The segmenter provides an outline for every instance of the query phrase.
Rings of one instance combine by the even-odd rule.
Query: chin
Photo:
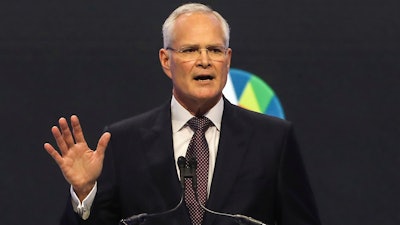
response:
[[[216,94],[206,93],[208,94],[197,95],[196,97],[198,100],[205,101],[218,99],[223,95],[221,94]]]

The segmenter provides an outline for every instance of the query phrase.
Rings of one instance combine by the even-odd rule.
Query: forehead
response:
[[[188,13],[180,16],[176,19],[173,32],[173,44],[188,45],[208,45],[213,44],[224,45],[224,38],[222,26],[221,22],[217,18],[214,14],[210,13]]]

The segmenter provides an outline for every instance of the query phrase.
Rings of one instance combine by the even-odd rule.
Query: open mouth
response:
[[[194,79],[197,81],[206,80],[211,80],[214,78],[212,76],[208,75],[200,75],[198,77],[197,75]]]

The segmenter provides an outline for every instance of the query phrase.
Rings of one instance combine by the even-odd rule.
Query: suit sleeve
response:
[[[116,181],[115,170],[112,147],[112,141],[110,141],[105,154],[102,172],[98,180],[97,185],[97,192],[91,208],[90,216],[87,220],[83,220],[78,214],[74,212],[71,202],[71,197],[68,199],[66,208],[63,215],[61,219],[61,225],[118,225],[121,217],[120,214],[119,204],[118,203],[116,189]]]
[[[279,194],[277,203],[279,211],[278,216],[278,224],[285,225],[321,225],[313,193],[312,192],[301,154],[294,133],[293,128],[291,125],[286,137],[282,145],[282,150],[281,161],[279,171],[278,190]]]

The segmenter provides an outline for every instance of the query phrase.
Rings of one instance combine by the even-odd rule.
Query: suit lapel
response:
[[[225,201],[229,196],[230,190],[235,184],[235,180],[240,169],[240,165],[247,148],[247,143],[250,138],[252,130],[240,116],[237,107],[225,100],[224,103],[224,111],[222,121],[220,139],[217,157],[209,199],[208,198],[207,207],[217,211],[221,209]],[[158,110],[154,112],[155,117],[154,122],[150,128],[142,130],[142,135],[144,142],[146,159],[149,166],[150,173],[156,186],[160,188],[161,195],[165,200],[162,206],[165,210],[173,207],[178,201],[180,197],[180,183],[177,174],[174,159],[172,136],[170,104],[166,104]],[[190,224],[188,213],[186,207],[181,207],[178,220],[180,224]],[[207,217],[206,213],[204,224],[211,225],[215,217]]]
[[[170,209],[176,205],[180,198],[181,188],[176,169],[174,157],[171,122],[170,102],[167,104],[163,105],[160,109],[154,112],[155,118],[152,125],[149,129],[144,128],[141,133],[144,141],[144,146],[146,146],[145,153],[147,164],[155,186],[158,187],[158,191],[160,192],[161,198],[157,203],[163,204],[160,207],[159,212]],[[179,224],[185,224],[184,218],[181,215],[179,219],[180,220]],[[184,216],[184,212],[179,214]],[[163,198],[165,201],[161,201]]]
[[[251,136],[252,130],[240,116],[238,109],[226,100],[225,99],[224,107],[218,151],[211,189],[209,199],[207,203],[207,207],[213,210],[217,211],[221,209],[225,201],[229,196],[231,188],[235,185],[235,181],[240,169],[241,162],[247,149],[248,142]],[[206,217],[205,225],[211,225],[214,217]]]

